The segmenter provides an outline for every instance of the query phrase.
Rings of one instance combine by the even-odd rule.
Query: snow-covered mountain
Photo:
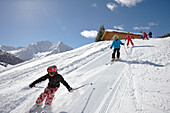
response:
[[[24,47],[17,47],[17,48],[12,46],[8,46],[0,45],[0,49],[5,50],[3,51],[8,51],[17,50],[22,48]]]
[[[1,49],[0,50],[0,65],[1,65],[6,67],[8,63],[9,64],[14,65],[20,63],[24,61],[16,57],[15,56],[8,53]]]
[[[34,105],[37,98],[44,90],[43,88],[34,88],[30,89],[28,85],[38,78],[46,74],[46,70],[48,66],[57,65],[58,71],[65,79],[71,87],[75,88],[88,83],[93,83],[93,86],[89,85],[69,93],[67,89],[62,84],[55,94],[55,98],[53,101],[51,112],[54,113],[170,113],[170,42],[170,36],[169,38],[144,40],[137,39],[133,40],[135,47],[124,48],[123,45],[120,50],[120,55],[121,59],[112,64],[106,65],[106,63],[110,62],[113,50],[109,48],[112,42],[110,41],[95,42],[73,50],[57,54],[47,56],[47,57],[35,60],[30,60],[14,66],[5,68],[0,71],[0,113],[27,113],[30,108]],[[48,83],[48,80],[45,81],[36,85],[46,87]],[[44,108],[40,108],[37,113],[41,113]]]
[[[72,50],[72,48],[68,46],[67,46],[63,43],[60,41],[59,42],[55,44],[50,48],[51,50],[52,51],[48,54],[46,55],[50,55],[59,53],[67,51]]]
[[[1,49],[4,49],[15,56],[25,61],[28,60],[43,57],[48,55],[55,54],[67,51],[72,50],[72,48],[66,45],[61,42],[53,43],[49,41],[42,41],[34,43],[33,43],[27,46],[28,47],[16,48],[8,46],[5,46],[7,47],[0,46],[4,48]]]

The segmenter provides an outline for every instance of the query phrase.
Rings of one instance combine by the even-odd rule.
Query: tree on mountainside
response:
[[[98,33],[97,34],[97,38],[96,36],[95,42],[101,41],[101,39],[104,34],[105,30],[104,25],[100,26],[100,28]]]

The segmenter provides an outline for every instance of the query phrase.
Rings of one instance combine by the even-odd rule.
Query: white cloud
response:
[[[157,26],[158,24],[153,22],[149,22],[148,25],[151,26]]]
[[[118,26],[114,26],[115,29],[124,30],[123,26],[125,25],[120,25]]]
[[[131,6],[136,6],[136,4],[142,2],[144,0],[115,0],[117,3],[123,5],[121,6],[133,7]]]
[[[95,3],[94,3],[90,6],[95,7],[98,5]]]
[[[153,22],[149,22],[148,25],[149,26],[142,27],[144,26],[137,27],[133,27],[134,30],[147,30],[151,29],[152,26],[157,26],[158,24]]]
[[[107,8],[111,10],[112,11],[114,11],[117,6],[116,4],[112,3],[108,3],[107,6]]]
[[[95,38],[96,37],[98,32],[94,30],[89,31],[85,30],[79,34],[81,34],[81,35],[87,38]]]
[[[141,27],[133,27],[134,30],[149,30],[151,28],[147,26],[145,27],[139,26]]]

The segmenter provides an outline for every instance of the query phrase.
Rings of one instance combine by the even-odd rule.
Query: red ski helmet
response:
[[[47,68],[47,72],[56,72],[57,71],[57,67],[54,65],[55,66],[51,66]]]

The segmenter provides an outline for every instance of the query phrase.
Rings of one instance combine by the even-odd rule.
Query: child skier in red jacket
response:
[[[129,33],[128,31],[125,39],[125,41],[128,40],[127,45],[128,47],[129,43],[130,40],[131,43],[133,47],[134,45],[134,44],[131,39],[133,38],[134,40],[134,37],[129,34]]]

